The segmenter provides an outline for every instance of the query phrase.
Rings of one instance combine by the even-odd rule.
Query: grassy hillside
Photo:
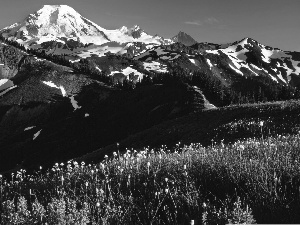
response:
[[[187,103],[190,98],[188,90],[188,86],[173,86],[153,85],[126,91],[108,87],[102,84],[95,83],[84,86],[76,97],[76,100],[81,107],[79,110],[74,111],[69,98],[61,96],[58,89],[49,88],[38,80],[38,90],[30,93],[30,86],[21,87],[15,92],[27,91],[23,96],[23,103],[27,98],[24,96],[29,96],[38,97],[37,92],[41,96],[47,96],[40,99],[47,102],[27,102],[21,105],[1,106],[1,100],[0,101],[0,111],[3,116],[0,122],[0,142],[2,143],[0,151],[5,155],[1,159],[0,171],[4,171],[12,168],[17,164],[23,163],[23,166],[32,167],[40,165],[51,164],[56,161],[66,160],[86,154],[98,148],[107,146],[125,138],[131,135],[158,124],[163,121],[173,119],[186,114],[191,110],[191,105]],[[20,100],[15,96],[7,96],[3,101]],[[42,131],[37,139],[33,141],[33,137],[40,129]],[[26,127],[37,126],[32,129],[25,131]],[[68,86],[62,83],[61,78],[60,83],[68,90]],[[67,78],[71,78],[71,74],[64,76]],[[49,91],[55,91],[58,93],[53,93]]]
[[[283,134],[295,134],[299,128],[300,122],[300,102],[297,100],[290,101],[274,102],[270,103],[254,104],[238,105],[201,111],[192,113],[173,120],[166,121],[141,132],[130,136],[123,140],[119,141],[121,151],[125,151],[125,148],[142,148],[146,146],[155,147],[165,145],[172,147],[179,141],[184,144],[195,143],[200,143],[205,146],[223,141],[225,144],[246,138],[258,138]],[[116,143],[79,158],[79,160],[90,162],[103,159],[105,154],[110,154],[116,150]]]
[[[55,164],[51,170],[40,170],[30,176],[23,170],[11,175],[11,182],[0,178],[0,186],[3,194],[1,200],[1,224],[30,224],[39,223],[60,224],[186,224],[194,222],[194,224],[229,224],[276,223],[299,223],[300,197],[299,147],[300,143],[300,135],[280,135],[268,138],[251,138],[231,144],[220,144],[204,147],[199,144],[184,145],[179,144],[171,150],[165,146],[154,150],[145,147],[142,151],[128,150],[123,156],[114,151],[111,157],[95,164],[88,165],[83,162],[70,161],[65,164]]]

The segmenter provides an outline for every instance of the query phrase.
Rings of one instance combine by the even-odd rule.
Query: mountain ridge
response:
[[[0,85],[0,133],[1,151],[12,151],[2,159],[3,163],[29,165],[41,157],[43,162],[47,161],[43,154],[55,161],[82,155],[99,148],[111,145],[120,140],[157,125],[167,120],[175,121],[183,116],[196,112],[201,116],[203,110],[235,104],[283,100],[287,100],[300,97],[300,53],[285,51],[262,44],[251,38],[244,38],[235,42],[224,44],[197,42],[189,35],[181,32],[173,40],[151,35],[137,25],[130,28],[123,26],[115,30],[107,30],[90,21],[68,7],[57,5],[47,6],[28,16],[25,22],[17,23],[1,30],[0,57],[1,70]],[[174,134],[179,134],[180,127],[174,127]],[[67,153],[59,159],[59,152]],[[174,140],[181,137],[175,135]]]

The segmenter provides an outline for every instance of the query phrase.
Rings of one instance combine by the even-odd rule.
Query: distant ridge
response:
[[[184,44],[184,45],[189,46],[193,45],[197,43],[192,37],[184,32],[180,31],[177,35],[170,39],[174,41],[174,42],[178,42]]]

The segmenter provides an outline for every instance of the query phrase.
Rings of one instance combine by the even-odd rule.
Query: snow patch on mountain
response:
[[[241,75],[243,75],[243,73],[239,70],[234,67],[230,64],[229,63],[230,68],[236,72],[237,73]]]
[[[14,84],[11,80],[7,79],[0,79],[0,91],[2,91],[3,90],[11,87],[15,85]]]
[[[196,63],[195,59],[193,59],[189,58],[190,62],[191,62],[196,65]]]
[[[212,63],[211,63],[210,59],[207,59],[207,62],[210,67],[211,70],[213,67]]]
[[[23,130],[26,131],[27,131],[32,129],[36,127],[37,126],[30,126],[32,127],[28,127]]]
[[[45,85],[58,89],[60,89],[63,97],[66,97],[67,95],[67,93],[63,86],[59,86],[55,85],[52,81],[42,81]]]
[[[17,87],[17,85],[10,87],[6,89],[0,93],[0,96],[2,96],[11,90]]]
[[[281,71],[280,70],[278,75],[277,73],[278,78],[286,84],[287,84],[286,80],[282,77]]]
[[[214,54],[219,55],[219,54],[218,50],[206,50],[205,52],[210,54]]]
[[[263,56],[262,60],[267,63],[270,63],[270,58],[273,54],[273,51],[265,49],[266,48],[263,48],[261,49]]]
[[[132,67],[128,67],[124,69],[123,69],[120,71],[111,71],[110,75],[112,76],[113,75],[117,73],[121,73],[125,75],[126,76],[130,76],[128,75],[132,74],[136,76],[138,76],[138,80],[141,80],[142,79],[144,75],[136,70],[137,69],[130,68]]]
[[[75,100],[74,95],[70,96],[69,98],[71,101],[71,103],[74,109],[74,111],[81,108],[81,106],[79,106],[77,101]]]
[[[153,71],[162,73],[166,73],[168,72],[167,67],[167,66],[158,62],[154,61],[150,62],[143,62],[144,68],[149,71]]]
[[[43,129],[40,130],[36,133],[34,134],[33,139],[34,140],[39,136],[42,130]]]
[[[102,72],[102,71],[98,66],[95,67],[96,69],[97,70],[100,72]]]

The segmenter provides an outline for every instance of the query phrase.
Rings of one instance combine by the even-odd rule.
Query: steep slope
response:
[[[206,104],[203,96],[193,88],[183,83],[158,85],[140,85],[134,89],[124,90],[109,86],[97,80],[97,77],[76,72],[71,68],[59,65],[23,52],[9,45],[4,45],[11,52],[17,52],[12,55],[3,54],[4,65],[13,68],[14,76],[10,75],[10,79],[5,78],[1,79],[0,102],[0,172],[22,165],[28,167],[47,164],[80,156],[96,149],[111,144],[163,121],[176,118],[195,110],[202,110]],[[18,60],[25,57],[20,64]]]

